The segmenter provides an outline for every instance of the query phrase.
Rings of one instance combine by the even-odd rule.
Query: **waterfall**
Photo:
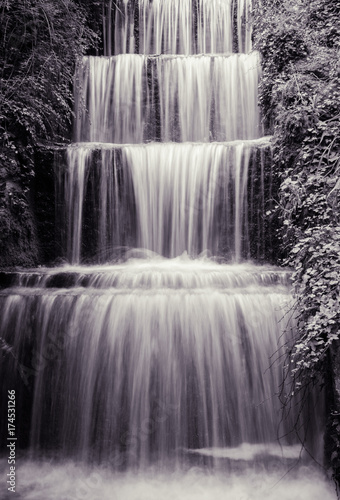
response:
[[[130,261],[126,264],[98,270],[72,270],[78,273],[87,273],[88,286],[75,282],[71,288],[46,288],[48,278],[41,273],[40,283],[13,289],[9,295],[5,291],[1,298],[1,315],[3,327],[10,331],[34,332],[31,345],[34,356],[30,368],[36,371],[32,419],[31,443],[34,448],[48,448],[52,436],[56,447],[66,456],[75,454],[83,458],[118,459],[120,451],[125,453],[121,459],[129,465],[167,462],[171,458],[183,460],[188,450],[215,447],[236,447],[243,443],[270,443],[276,439],[280,402],[274,396],[282,382],[282,370],[279,363],[270,373],[267,369],[270,356],[284,351],[286,321],[280,322],[290,298],[285,284],[286,276],[269,269],[256,271],[249,265],[234,266],[222,265],[207,260],[191,261],[187,257],[172,261],[162,260],[148,262]]]
[[[251,214],[257,213],[264,219],[263,186],[259,186],[260,199],[248,189],[248,180],[263,176],[264,163],[258,160],[256,152],[269,150],[266,139],[251,142],[198,144],[194,143],[163,143],[119,146],[108,144],[77,144],[67,149],[68,170],[60,173],[60,191],[64,192],[65,224],[67,231],[67,245],[66,254],[70,262],[79,263],[83,255],[82,249],[90,239],[92,251],[85,254],[103,262],[114,257],[115,247],[132,246],[144,248],[168,257],[176,257],[185,252],[194,257],[207,250],[214,255],[226,255],[237,261],[252,255],[251,238],[260,230],[257,222],[251,220]],[[84,202],[86,200],[88,215],[84,214]]]
[[[17,446],[23,457],[19,467],[23,499],[42,500],[60,498],[67,500],[94,499],[223,498],[287,498],[332,499],[332,493],[316,469],[297,469],[296,477],[284,478],[302,457],[301,440],[311,455],[320,459],[323,425],[323,403],[318,389],[307,397],[303,412],[294,396],[285,412],[281,406],[292,389],[288,352],[294,340],[296,320],[290,287],[290,271],[264,263],[274,252],[275,232],[268,217],[275,195],[269,138],[263,137],[257,99],[258,85],[261,75],[259,55],[251,50],[251,0],[109,0],[103,3],[104,56],[86,56],[79,62],[75,77],[75,112],[74,143],[56,155],[57,242],[63,264],[54,267],[0,272],[0,328],[2,399],[15,389]],[[7,447],[7,417],[0,420],[1,440]]]
[[[111,35],[105,37],[106,54],[111,56],[113,32],[116,28],[114,39],[114,54],[132,53],[151,54],[178,54],[227,53],[232,52],[236,47],[238,52],[251,52],[251,26],[250,22],[251,8],[251,0],[217,0],[213,2],[209,0],[142,0],[138,2],[121,0],[116,3],[115,9],[108,13],[105,31]],[[116,20],[113,24],[113,15]]]
[[[76,142],[140,143],[145,141],[208,142],[212,140],[223,141],[258,138],[260,134],[259,115],[257,97],[260,69],[258,53],[248,54],[237,54],[226,56],[209,56],[205,55],[188,57],[176,56],[146,57],[142,55],[121,55],[109,58],[89,56],[84,58],[78,70],[77,80],[82,82],[80,91],[76,96],[76,106],[78,119],[76,123]]]

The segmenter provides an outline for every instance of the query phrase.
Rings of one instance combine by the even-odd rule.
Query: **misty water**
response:
[[[139,473],[130,472],[114,474],[110,468],[103,466],[92,467],[69,461],[56,463],[50,460],[36,462],[22,459],[18,472],[18,489],[20,493],[15,498],[30,500],[148,500],[303,500],[335,500],[336,496],[332,484],[326,483],[322,473],[312,467],[303,466],[286,474],[286,466],[274,465],[268,468],[260,465],[233,472],[209,471],[205,468],[193,467],[184,471],[162,472],[153,469]],[[2,498],[8,500],[14,496],[11,494]]]

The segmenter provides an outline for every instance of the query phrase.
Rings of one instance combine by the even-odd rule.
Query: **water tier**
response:
[[[114,258],[121,247],[131,247],[144,248],[165,256],[175,257],[186,251],[193,257],[206,250],[215,255],[223,255],[237,261],[249,257],[263,258],[271,244],[270,220],[266,220],[265,212],[272,206],[272,180],[268,142],[264,139],[260,141],[231,143],[189,144],[162,144],[156,143],[144,145],[76,144],[67,148],[67,157],[64,161],[65,170],[59,168],[59,202],[65,254],[69,262],[78,263],[84,258],[97,262],[106,262]]]
[[[290,285],[291,271],[273,266],[258,266],[248,263],[236,265],[225,264],[221,265],[205,257],[198,259],[190,259],[186,254],[176,259],[167,260],[158,256],[144,261],[148,253],[139,249],[126,251],[124,261],[120,263],[94,266],[79,266],[65,265],[61,267],[49,268],[41,268],[34,270],[21,270],[5,272],[0,272],[0,289],[5,289],[10,287],[36,288],[40,290],[46,288],[66,288],[77,287],[128,289],[140,288],[144,290],[151,289],[192,289],[196,288],[239,289],[258,285],[263,287],[279,285],[286,287]],[[134,265],[130,265],[133,259],[142,259],[134,261]],[[125,265],[125,260],[130,261],[129,265]],[[9,290],[3,293],[9,294]]]
[[[250,23],[252,4],[251,0],[189,0],[120,0],[114,1],[107,1],[104,10],[105,16],[103,20],[104,50],[106,55],[129,53],[156,54],[182,54],[244,52],[249,52],[251,48],[251,40],[252,28]]]
[[[85,57],[80,65],[76,77],[80,85],[75,95],[77,117],[75,135],[75,141],[123,143],[138,143],[155,140],[164,142],[175,141],[179,142],[190,141],[208,142],[213,140],[220,141],[230,141],[238,139],[254,139],[261,135],[258,104],[258,85],[260,72],[259,55],[255,52],[250,54],[241,54],[214,56],[205,55],[188,57],[173,56],[147,57],[143,55],[120,55],[113,57]]]
[[[7,346],[7,362],[2,364],[2,377],[10,387],[17,387],[18,409],[23,402],[25,391],[24,382],[33,388],[32,415],[30,437],[32,447],[37,450],[60,449],[63,455],[107,462],[119,469],[122,465],[143,467],[156,461],[159,468],[173,461],[186,461],[191,451],[215,448],[235,448],[244,443],[275,443],[279,432],[282,436],[282,444],[294,444],[294,437],[286,434],[299,414],[293,407],[280,429],[280,402],[275,395],[283,382],[283,364],[294,321],[288,311],[291,299],[287,287],[277,284],[273,286],[268,278],[275,270],[246,265],[236,267],[183,257],[179,259],[133,260],[110,268],[101,267],[99,276],[94,269],[68,268],[79,276],[88,275],[87,287],[57,288],[28,287],[5,289],[0,294],[0,335]]]

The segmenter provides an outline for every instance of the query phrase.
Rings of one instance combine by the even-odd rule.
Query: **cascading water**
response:
[[[150,56],[127,54],[109,58],[89,56],[84,58],[78,70],[77,79],[81,81],[81,92],[76,97],[76,107],[78,119],[76,126],[76,141],[124,143],[139,143],[145,141],[188,141],[203,142],[258,138],[260,134],[259,115],[257,103],[257,95],[260,70],[258,54],[253,54],[182,56]]]
[[[147,0],[131,1],[121,0],[113,4],[109,2],[109,8],[104,19],[104,42],[107,55],[131,53],[152,54],[176,54],[227,53],[235,51],[243,54],[251,51],[251,26],[250,22],[251,0],[217,0],[213,2],[209,0]],[[115,22],[112,27],[113,17]]]
[[[276,438],[280,402],[273,397],[282,380],[280,364],[266,374],[269,356],[280,348],[272,331],[281,336],[286,324],[278,325],[289,297],[287,293],[285,273],[275,273],[269,270],[256,272],[251,266],[224,266],[205,260],[197,262],[184,258],[168,261],[160,258],[151,262],[130,261],[125,265],[98,269],[82,269],[89,281],[85,289],[78,288],[83,282],[75,282],[71,289],[53,289],[46,294],[47,275],[34,287],[19,288],[3,301],[2,317],[4,326],[15,331],[23,327],[36,333],[32,345],[34,356],[33,366],[36,370],[31,439],[34,448],[48,449],[52,435],[57,446],[66,455],[72,454],[88,459],[96,457],[107,459],[124,452],[128,465],[146,465],[154,461],[160,466],[171,459],[180,460],[191,450],[215,447],[236,447],[243,443],[272,443]],[[268,314],[259,314],[262,308],[269,310]],[[48,393],[51,405],[44,405]],[[48,433],[44,426],[49,421]],[[281,344],[288,340],[282,336]],[[146,435],[141,439],[141,429]]]
[[[18,449],[29,448],[30,456],[17,461],[22,499],[198,499],[333,498],[332,492],[315,469],[297,468],[294,476],[271,489],[299,459],[301,443],[292,430],[295,424],[313,456],[320,456],[322,437],[322,405],[317,393],[311,395],[303,413],[294,403],[283,419],[278,393],[283,397],[290,388],[285,356],[294,334],[295,322],[289,290],[289,271],[248,262],[250,258],[264,259],[270,234],[264,218],[272,199],[272,174],[267,168],[269,153],[268,138],[262,138],[257,103],[257,88],[260,72],[258,55],[251,51],[249,22],[250,1],[178,0],[107,1],[104,19],[105,57],[85,57],[77,71],[75,142],[58,158],[56,186],[62,251],[69,264],[54,268],[0,273],[0,335],[4,354],[0,367],[3,378],[2,399],[6,401],[8,389],[16,391]],[[7,441],[7,419],[1,420],[1,437]]]
[[[92,258],[106,261],[112,259],[116,247],[131,246],[147,249],[164,256],[175,257],[186,251],[192,256],[197,256],[202,252],[208,250],[214,255],[232,256],[238,262],[243,257],[255,256],[251,245],[251,239],[257,239],[259,248],[265,249],[265,243],[259,234],[263,229],[258,218],[252,218],[252,214],[259,214],[260,220],[264,218],[264,188],[260,185],[258,194],[248,189],[249,179],[264,178],[265,160],[268,143],[266,139],[260,140],[235,143],[215,143],[205,144],[187,143],[181,144],[167,143],[116,146],[118,145],[81,143],[70,147],[67,152],[68,170],[59,172],[59,190],[63,195],[61,204],[65,210],[64,216],[66,231],[66,255],[69,261],[79,263],[85,246],[89,257],[89,240],[91,240]],[[94,186],[100,186],[99,195]]]

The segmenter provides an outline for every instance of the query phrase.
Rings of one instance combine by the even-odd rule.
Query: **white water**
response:
[[[252,0],[238,0],[236,8],[233,0],[201,0],[197,2],[190,0],[140,0],[135,10],[131,6],[131,2],[124,1],[118,1],[115,18],[116,33],[115,40],[115,54],[139,52],[145,54],[178,54],[225,53],[232,52],[236,44],[238,52],[251,52],[251,34],[252,30],[250,22],[252,4]],[[114,28],[109,14],[105,29],[107,34],[105,42],[106,55],[111,55],[112,35]],[[237,34],[233,42],[233,30]],[[138,15],[138,21],[132,19]]]
[[[247,223],[246,191],[250,150],[243,143],[231,148],[217,143],[206,146],[187,145],[183,147],[156,145],[151,148],[139,147],[124,150],[127,162],[130,166],[136,202],[138,223],[138,247],[149,249],[162,255],[177,256],[186,251],[194,257],[208,249],[214,254],[218,253],[219,241],[223,229],[230,235],[231,252],[237,261],[241,259],[241,235],[247,232],[242,230]],[[225,225],[221,231],[221,217],[223,217]],[[232,193],[230,185],[233,185],[234,197]],[[235,212],[231,208],[236,205]]]
[[[82,219],[87,170],[91,153],[89,149],[84,148],[84,149],[78,151],[77,157],[76,159],[70,158],[68,162],[68,176],[65,178],[66,182],[64,186],[62,186],[62,190],[67,193],[69,202],[67,210],[68,210],[68,220],[73,222],[68,226],[67,237],[68,246],[67,251],[71,261],[78,261],[80,253],[82,224]],[[73,186],[77,186],[76,190]]]
[[[66,254],[70,262],[81,262],[84,239],[82,232],[85,221],[84,211],[90,212],[92,220],[86,223],[97,230],[92,233],[94,251],[100,260],[109,259],[116,247],[130,245],[153,251],[161,255],[176,257],[186,251],[193,257],[207,250],[214,255],[222,254],[237,261],[250,255],[250,237],[255,233],[254,224],[248,220],[252,213],[264,218],[264,204],[256,199],[249,188],[249,169],[259,169],[259,176],[264,176],[264,164],[255,165],[253,152],[258,148],[266,147],[266,141],[199,144],[154,143],[145,145],[76,144],[68,149],[68,168],[65,176],[62,172],[60,182],[66,214],[67,238],[68,245]],[[90,195],[91,190],[99,193]]]
[[[20,492],[15,498],[23,500],[191,500],[336,500],[334,488],[315,467],[302,467],[293,469],[287,476],[285,470],[279,462],[267,466],[255,465],[245,471],[241,468],[227,475],[221,471],[214,472],[198,467],[189,468],[186,472],[177,471],[170,473],[161,473],[153,469],[139,473],[113,473],[105,467],[91,467],[68,461],[61,463],[46,460],[34,462],[23,460],[18,470],[18,476],[20,483]],[[7,500],[13,497],[13,493],[1,498]],[[1,469],[5,468],[4,463],[0,461]]]
[[[308,429],[294,404],[285,419],[280,422],[281,406],[278,396],[283,380],[285,354],[294,330],[294,319],[290,310],[291,298],[282,271],[248,264],[237,266],[213,263],[210,259],[192,260],[184,256],[174,261],[162,258],[147,260],[133,259],[115,266],[102,266],[98,269],[69,266],[52,271],[42,270],[40,284],[5,290],[0,295],[1,336],[13,349],[15,359],[25,347],[33,353],[25,370],[35,380],[30,437],[32,449],[36,452],[53,447],[64,457],[70,456],[87,461],[96,460],[115,469],[122,467],[143,469],[154,463],[161,470],[174,470],[201,456],[212,466],[222,457],[232,459],[224,465],[225,470],[233,471],[233,460],[257,461],[257,457],[277,455],[281,450],[274,446],[279,437],[287,458],[297,456],[296,445],[299,441],[291,431],[293,424],[299,422],[301,440]],[[318,456],[322,427],[322,408],[312,396],[306,411],[311,412],[306,442],[314,456]],[[72,288],[51,288],[45,276],[58,272],[76,273],[78,277]],[[15,369],[6,373],[9,384],[17,384],[23,371]],[[30,341],[26,336],[28,331],[35,332]],[[283,393],[290,390],[288,378]],[[252,449],[243,448],[247,442],[253,445]],[[226,447],[229,453],[217,451]],[[84,275],[88,281],[84,289]],[[235,447],[241,454],[235,456]]]
[[[235,264],[219,264],[206,257],[198,259],[191,259],[185,254],[175,259],[166,259],[151,254],[147,257],[148,252],[135,249],[127,252],[128,261],[121,263],[92,266],[65,265],[53,268],[42,268],[32,271],[23,270],[14,272],[15,278],[13,286],[21,287],[57,288],[59,286],[53,283],[53,279],[58,276],[66,278],[62,286],[66,288],[67,277],[71,277],[73,285],[79,287],[107,288],[154,289],[160,288],[171,289],[184,288],[188,289],[199,288],[211,288],[224,289],[245,288],[249,286],[274,286],[278,284],[288,288],[292,271],[272,266],[260,266],[249,263]]]
[[[15,349],[20,353],[25,331],[32,327],[35,332],[34,351],[35,387],[32,418],[31,441],[33,448],[46,448],[51,434],[64,455],[71,453],[86,459],[97,457],[104,461],[124,451],[123,464],[141,466],[156,462],[160,467],[173,459],[180,464],[184,459],[182,450],[234,446],[245,442],[269,443],[277,440],[280,403],[275,395],[282,381],[282,361],[275,363],[269,372],[270,357],[279,358],[284,354],[284,343],[290,342],[291,314],[285,314],[290,300],[286,287],[256,284],[257,277],[269,270],[241,266],[237,271],[232,267],[204,261],[189,262],[184,258],[173,261],[159,260],[129,262],[114,270],[116,279],[101,277],[101,288],[75,288],[65,289],[13,288],[1,298],[2,335],[9,343],[12,330],[17,332]],[[293,412],[280,431],[284,436],[297,415]],[[51,415],[44,402],[48,396],[51,400],[51,408],[59,409]],[[235,275],[239,276],[239,285],[229,288],[227,283],[233,284]],[[47,443],[45,424],[50,423]]]
[[[189,57],[169,56],[149,58],[143,55],[119,55],[111,58],[85,57],[79,68],[77,78],[82,85],[76,96],[76,110],[77,118],[75,135],[76,141],[124,143],[138,143],[151,140],[174,141],[180,142],[189,141],[209,142],[210,140],[229,141],[240,139],[254,139],[260,136],[258,101],[258,86],[260,69],[258,53],[240,54],[217,56],[202,55]]]

